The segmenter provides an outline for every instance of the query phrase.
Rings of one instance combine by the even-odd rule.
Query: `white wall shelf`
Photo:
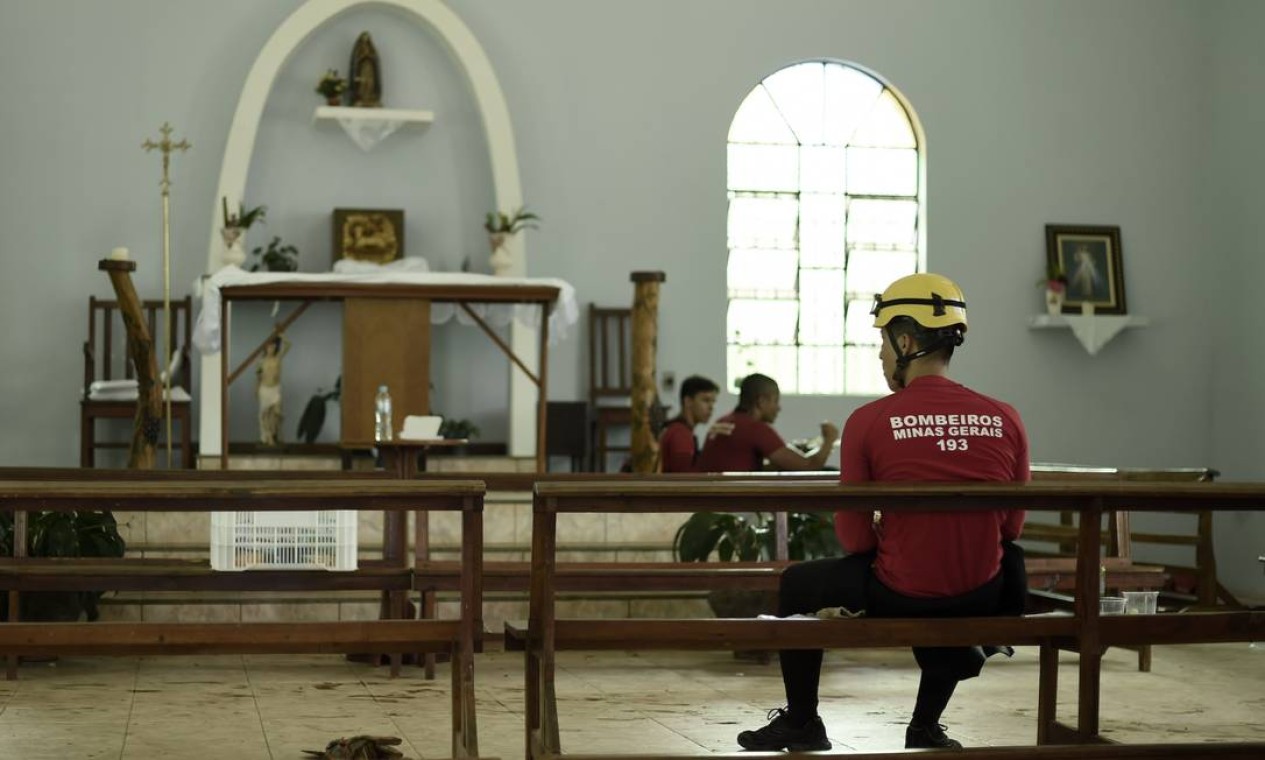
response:
[[[413,124],[423,126],[429,125],[435,119],[432,111],[420,110],[327,106],[317,106],[313,118],[313,122],[326,121],[335,121],[340,124],[346,133],[358,147],[367,152],[403,126]]]
[[[1033,315],[1028,320],[1030,329],[1070,329],[1091,356],[1095,355],[1113,338],[1126,327],[1145,327],[1150,325],[1150,318],[1128,315],[1086,315],[1068,314],[1052,315]]]

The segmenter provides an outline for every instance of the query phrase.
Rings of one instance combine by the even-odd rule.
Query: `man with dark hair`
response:
[[[766,375],[753,374],[744,378],[740,386],[739,402],[734,412],[721,418],[718,423],[730,423],[734,427],[728,436],[709,436],[697,461],[697,470],[701,472],[749,472],[762,470],[766,458],[775,469],[793,471],[819,470],[823,468],[839,435],[838,427],[829,422],[821,422],[822,445],[807,455],[787,445],[772,426],[780,411],[780,391],[776,382]]]
[[[693,430],[697,425],[707,423],[711,418],[719,391],[718,385],[710,379],[694,374],[684,380],[680,388],[680,413],[666,424],[659,438],[659,453],[662,473],[685,473],[694,472],[698,449]],[[710,430],[709,435],[728,432],[727,425],[719,429]]]
[[[845,483],[909,481],[946,482],[983,481],[1028,481],[1028,444],[1023,424],[1013,407],[953,383],[946,375],[954,349],[963,342],[967,326],[965,299],[957,285],[940,275],[918,274],[896,280],[874,303],[874,326],[882,330],[881,362],[892,394],[857,409],[846,422],[841,453],[841,480]],[[1022,552],[1015,544],[1026,516],[1023,510],[875,513],[869,510],[846,510],[835,513],[835,531],[850,556],[799,563],[787,568],[780,582],[779,615],[811,614],[828,607],[843,607],[875,617],[951,617],[1021,614],[1026,588]],[[738,734],[738,743],[747,750],[815,751],[832,748],[817,710],[822,651],[790,650],[779,653],[787,704],[766,727]],[[978,676],[986,657],[1008,647],[913,647],[922,678],[905,739],[905,748],[960,748],[962,744],[946,736],[940,718],[959,681]]]

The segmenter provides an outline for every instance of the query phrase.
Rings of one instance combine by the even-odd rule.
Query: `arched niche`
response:
[[[221,197],[236,209],[244,194],[262,115],[275,80],[293,53],[323,25],[347,11],[376,7],[394,9],[437,34],[468,80],[484,126],[497,209],[514,209],[523,205],[515,143],[506,100],[486,53],[465,24],[439,0],[308,0],[281,24],[265,44],[248,73],[229,130],[218,185],[210,215],[212,221],[206,265],[208,275],[220,268]],[[219,456],[223,444],[219,423],[222,405],[219,354],[202,356],[200,396],[200,453],[205,456]],[[535,452],[535,387],[517,371],[511,372],[509,408],[509,451],[512,456],[532,456]],[[533,372],[537,371],[534,348],[535,331],[512,322],[510,344]],[[514,263],[508,274],[517,277],[526,275],[526,251],[523,236],[515,236]]]

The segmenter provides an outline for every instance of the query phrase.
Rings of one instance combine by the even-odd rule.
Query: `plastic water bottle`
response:
[[[392,413],[392,402],[388,387],[384,384],[379,386],[375,399],[374,433],[376,442],[390,442],[393,438]]]

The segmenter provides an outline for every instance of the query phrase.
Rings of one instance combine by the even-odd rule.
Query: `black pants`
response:
[[[923,598],[904,596],[884,586],[872,573],[873,553],[856,554],[845,557],[802,562],[789,567],[782,573],[779,596],[779,615],[810,614],[827,607],[845,607],[855,612],[864,609],[868,617],[959,617],[1022,614],[1022,594],[1026,593],[1022,549],[1006,541],[1003,553],[1002,571],[984,586],[955,597]],[[1000,647],[913,647],[913,653],[925,677],[952,683],[978,676],[988,655],[1005,650]],[[789,706],[794,713],[815,715],[823,654],[821,650],[783,650],[780,654],[781,668]]]

